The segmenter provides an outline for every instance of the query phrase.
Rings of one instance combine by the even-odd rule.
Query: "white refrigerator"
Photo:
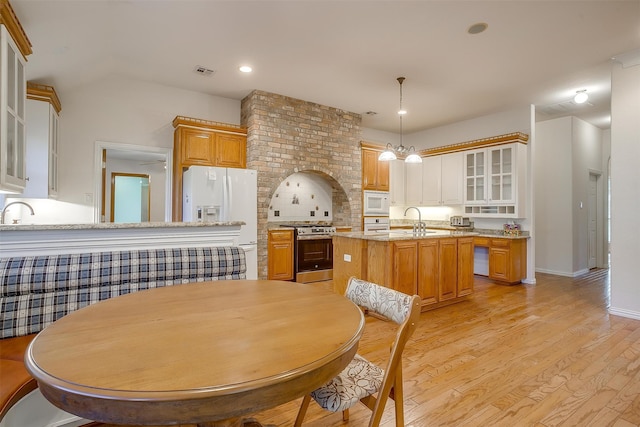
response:
[[[257,174],[255,170],[232,168],[227,168],[200,166],[192,166],[183,173],[183,222],[192,222],[244,221],[245,225],[241,226],[240,233],[237,244],[243,248],[246,254],[247,270],[246,274],[248,279],[257,279]]]

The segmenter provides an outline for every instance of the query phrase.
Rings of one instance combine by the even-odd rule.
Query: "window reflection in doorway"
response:
[[[149,222],[150,213],[150,198],[149,193],[150,182],[149,175],[143,174],[122,173],[114,172],[111,175],[111,222],[118,223],[130,223]]]

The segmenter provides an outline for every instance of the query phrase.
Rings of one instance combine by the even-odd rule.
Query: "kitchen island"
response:
[[[61,253],[79,253],[156,248],[220,246],[228,246],[235,245],[240,232],[240,227],[246,223],[240,221],[230,221],[226,222],[193,223],[173,222],[119,223],[32,225],[0,225],[0,257],[39,255],[53,255]]]
[[[344,295],[348,278],[354,276],[409,294],[418,294],[422,299],[422,307],[423,311],[462,301],[473,292],[474,237],[479,233],[441,230],[428,230],[422,233],[415,233],[411,230],[392,230],[384,232],[362,232],[338,233],[333,236],[333,275],[334,291]]]

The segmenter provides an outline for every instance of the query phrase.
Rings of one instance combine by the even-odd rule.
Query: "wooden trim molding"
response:
[[[27,99],[38,100],[48,102],[52,105],[58,114],[60,113],[61,109],[61,104],[57,94],[53,86],[44,85],[31,82],[27,82]]]
[[[211,130],[221,132],[230,133],[247,136],[247,129],[243,127],[236,125],[212,121],[181,116],[176,116],[172,123],[174,128],[182,127],[186,127],[198,129]]]
[[[425,149],[421,150],[418,154],[423,157],[448,153],[468,150],[512,143],[518,143],[527,144],[529,139],[529,135],[519,132],[507,134],[486,138],[469,141],[438,147]]]
[[[373,143],[365,141],[360,141],[361,148],[365,148],[382,152],[386,148],[386,144]]]
[[[25,59],[28,55],[32,54],[32,46],[24,30],[10,4],[8,0],[0,0],[0,24],[5,26]]]
[[[529,139],[529,135],[519,132],[507,134],[486,138],[469,141],[431,148],[423,149],[418,152],[421,157],[425,157],[449,153],[469,150],[512,143],[518,143],[527,144]],[[382,152],[386,147],[386,145],[364,141],[360,142],[361,147]]]

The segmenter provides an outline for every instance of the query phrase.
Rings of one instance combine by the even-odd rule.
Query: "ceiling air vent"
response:
[[[212,76],[215,72],[214,70],[201,66],[196,66],[196,67],[194,71],[198,74],[205,76]]]

